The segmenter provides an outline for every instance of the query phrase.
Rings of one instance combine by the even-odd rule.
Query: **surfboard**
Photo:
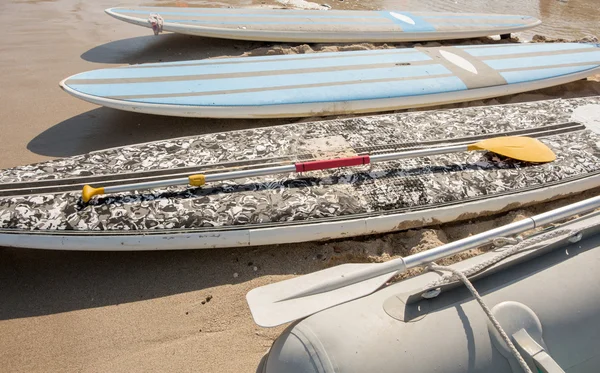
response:
[[[238,118],[293,117],[373,112],[443,104],[487,98],[543,88],[580,79],[600,72],[600,45],[578,43],[508,44],[423,48],[392,49],[236,58],[149,64],[104,69],[81,73],[63,80],[60,85],[68,94],[96,104],[123,110],[162,115],[193,117]]]
[[[162,30],[191,35],[220,38],[246,40],[290,42],[391,42],[441,40],[478,37],[492,35],[508,34],[537,26],[542,22],[534,17],[519,15],[455,13],[443,12],[369,11],[335,10],[322,11],[311,10],[260,9],[188,8],[158,7],[121,7],[106,9],[106,13],[117,19],[134,24],[152,28],[152,21],[156,22],[160,19]]]
[[[600,97],[546,101],[500,106],[478,107],[341,119],[202,135],[109,149],[0,171],[0,246],[74,250],[138,250],[212,248],[277,244],[343,238],[402,230],[475,217],[577,193],[600,185]],[[467,152],[392,161],[360,166],[293,174],[282,174],[211,183],[201,188],[172,187],[97,196],[85,205],[80,198],[83,184],[97,186],[121,185],[139,181],[163,180],[201,172],[207,174],[229,170],[243,170],[318,159],[368,154],[374,155],[400,151],[471,143],[477,140],[504,135],[522,135],[538,138],[558,155],[557,161],[544,164],[533,164],[512,160],[487,152]]]

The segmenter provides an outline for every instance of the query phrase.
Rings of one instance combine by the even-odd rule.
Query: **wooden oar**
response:
[[[550,162],[556,159],[556,155],[544,144],[535,138],[513,136],[507,136],[487,139],[473,144],[452,146],[369,156],[365,155],[336,159],[312,161],[274,167],[218,173],[206,175],[202,174],[191,175],[187,177],[158,181],[137,183],[106,187],[99,187],[95,188],[88,185],[84,186],[82,196],[83,202],[88,202],[93,196],[102,194],[115,193],[132,190],[149,189],[177,185],[201,186],[208,182],[245,178],[283,173],[302,172],[360,165],[393,160],[467,151],[485,150],[518,160],[536,163]]]
[[[253,289],[247,295],[247,301],[254,319],[259,326],[272,327],[299,319],[340,304],[371,294],[389,281],[392,277],[409,269],[427,264],[432,262],[491,242],[494,238],[513,235],[561,220],[571,216],[587,212],[600,207],[600,196],[592,198],[541,214],[435,248],[403,258],[394,259],[384,263],[366,264],[345,264],[280,282]]]

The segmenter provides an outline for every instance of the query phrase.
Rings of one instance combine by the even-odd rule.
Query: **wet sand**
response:
[[[262,329],[253,324],[244,296],[251,288],[346,261],[379,261],[406,254],[410,250],[423,250],[504,224],[569,202],[560,201],[471,222],[345,241],[239,249],[174,252],[122,253],[53,252],[0,248],[0,361],[5,371],[39,372],[56,371],[145,371],[253,372],[261,358],[282,328]],[[102,9],[116,5],[113,1],[79,2],[73,0],[35,1],[0,2],[0,20],[6,31],[0,42],[0,93],[0,167],[3,168],[110,147],[174,137],[287,123],[295,120],[211,120],[162,117],[129,113],[98,107],[73,98],[60,90],[58,81],[81,71],[123,64],[183,60],[270,52],[295,53],[310,48],[316,51],[332,49],[323,45],[277,47],[270,43],[227,41],[166,34],[154,38],[149,30],[120,22],[105,15]],[[600,79],[595,78],[541,91],[454,106],[516,102],[549,98],[600,95]],[[575,2],[557,4],[553,1],[525,1],[522,9],[489,9],[498,2],[472,1],[464,4],[465,10],[521,13],[550,18],[569,19],[575,13],[561,14],[556,7],[572,7]],[[351,0],[343,2],[344,8],[405,8],[416,3],[412,0],[359,2]],[[534,31],[548,36],[577,39],[587,35],[583,27],[589,23],[600,24],[596,20],[581,19],[573,29],[553,33],[552,26]],[[577,12],[589,14],[588,6],[595,0],[581,1]],[[175,2],[131,2],[131,4],[173,6]],[[221,2],[194,2],[195,5],[226,6],[232,4]],[[428,0],[422,4],[427,9],[439,6]],[[242,5],[261,5],[262,1],[245,1]],[[363,45],[350,48],[374,48],[383,46]],[[593,191],[570,200],[593,195]],[[328,3],[338,10],[338,1]]]

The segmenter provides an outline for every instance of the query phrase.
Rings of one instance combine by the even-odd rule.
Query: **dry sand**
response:
[[[282,328],[262,329],[253,324],[244,296],[251,288],[348,261],[380,261],[426,249],[501,225],[597,193],[592,191],[576,197],[469,222],[352,240],[271,247],[206,251],[128,253],[53,252],[0,248],[0,360],[2,371],[15,372],[82,371],[145,371],[253,372],[261,358]],[[0,3],[0,21],[5,31],[0,43],[0,93],[1,168],[126,144],[204,133],[286,123],[291,120],[214,120],[171,118],[136,114],[96,107],[62,93],[57,84],[59,80],[77,72],[119,64],[182,60],[212,57],[395,47],[407,45],[279,46],[267,43],[214,40],[177,35],[151,36],[148,30],[118,22],[103,14],[102,9],[116,4],[107,0],[93,2],[59,1],[9,1]],[[503,103],[562,97],[600,95],[600,85],[598,77],[536,92],[455,106]],[[468,43],[491,42],[482,38]],[[157,5],[175,5],[160,1]],[[225,5],[214,1],[213,6]]]

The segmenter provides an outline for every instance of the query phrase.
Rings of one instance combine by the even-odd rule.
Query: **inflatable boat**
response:
[[[596,212],[537,233],[520,243],[496,248],[476,257],[454,264],[450,268],[470,275],[469,279],[492,314],[489,318],[471,292],[447,271],[429,270],[420,275],[386,286],[370,295],[329,308],[290,325],[274,343],[258,368],[259,373],[293,373],[432,372],[461,373],[465,372],[514,373],[526,371],[493,325],[494,320],[499,324],[532,372],[597,372],[600,368],[600,299],[597,286],[600,282],[600,213]],[[511,255],[502,255],[512,249]]]

